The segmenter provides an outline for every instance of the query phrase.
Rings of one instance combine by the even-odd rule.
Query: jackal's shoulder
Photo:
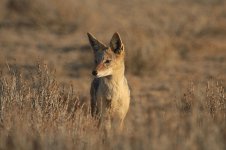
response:
[[[94,78],[91,84],[91,88],[90,93],[92,96],[96,95],[96,93],[100,83],[100,79],[99,78],[95,78],[95,80]]]

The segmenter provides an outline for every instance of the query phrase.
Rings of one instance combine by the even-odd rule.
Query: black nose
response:
[[[92,73],[95,77],[97,75],[97,71],[93,71]]]

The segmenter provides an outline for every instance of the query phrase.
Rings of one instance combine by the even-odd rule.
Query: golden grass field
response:
[[[226,149],[226,65],[226,2],[222,0],[118,0],[111,1],[97,0],[0,0],[0,150],[40,150],[99,149],[128,149],[179,150],[222,150]],[[97,129],[97,121],[91,117],[89,105],[89,90],[92,79],[93,53],[89,45],[86,33],[90,32],[106,44],[116,30],[120,33],[126,52],[126,75],[131,88],[131,98],[130,109],[126,117],[124,129],[121,133],[111,131],[109,138],[104,139],[103,131]]]

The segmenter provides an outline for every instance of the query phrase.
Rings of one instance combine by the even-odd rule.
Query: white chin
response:
[[[98,78],[108,76],[112,74],[112,70],[108,70],[99,72],[98,73],[96,76]]]

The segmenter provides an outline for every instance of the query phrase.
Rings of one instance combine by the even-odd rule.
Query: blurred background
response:
[[[73,84],[77,92],[81,95],[87,97],[89,90],[89,85],[92,79],[91,72],[93,64],[93,54],[91,49],[90,49],[86,33],[91,32],[101,41],[108,44],[114,32],[119,32],[125,45],[126,51],[126,73],[132,88],[134,96],[148,96],[159,99],[172,99],[176,96],[180,96],[181,90],[186,89],[190,81],[201,83],[209,80],[213,78],[221,80],[225,83],[226,79],[226,2],[222,0],[126,0],[122,1],[118,0],[111,1],[101,0],[68,0],[64,1],[60,0],[0,0],[0,63],[1,69],[6,68],[7,64],[11,67],[23,69],[23,72],[30,72],[34,68],[37,61],[44,61],[54,73],[58,81],[65,85]],[[134,85],[137,89],[133,89]]]
[[[37,60],[44,61],[51,69],[56,70],[55,74],[58,80],[65,84],[73,83],[77,91],[84,95],[87,95],[90,80],[92,76],[90,72],[93,64],[93,54],[87,39],[86,33],[91,32],[101,41],[108,44],[114,32],[119,32],[125,45],[127,54],[126,59],[126,69],[130,84],[136,86],[135,94],[153,94],[159,91],[169,94],[179,90],[191,80],[200,81],[207,80],[214,77],[225,81],[226,67],[225,63],[226,59],[226,4],[224,0],[128,0],[121,1],[119,0],[110,1],[100,0],[68,0],[64,1],[60,0],[0,0],[0,65],[2,69],[7,63],[11,66],[22,68],[26,70],[32,70]]]
[[[71,113],[71,101],[78,99],[85,102],[89,105],[89,90],[92,77],[91,72],[93,64],[93,53],[89,45],[86,33],[91,32],[96,38],[104,43],[108,44],[114,32],[119,32],[126,49],[126,75],[131,88],[132,100],[126,123],[126,132],[119,136],[113,134],[114,143],[109,145],[117,149],[126,145],[130,148],[141,149],[157,148],[164,149],[225,149],[226,128],[226,104],[225,94],[226,82],[226,0],[105,0],[0,0],[0,81],[1,89],[0,94],[1,106],[0,115],[3,111],[5,115],[1,115],[3,122],[0,126],[5,135],[0,137],[6,140],[5,145],[11,146],[11,143],[21,143],[21,135],[28,135],[22,138],[24,143],[29,139],[34,148],[43,146],[53,150],[56,142],[61,143],[60,146],[71,145],[75,147],[79,145],[84,149],[92,148],[97,149],[106,149],[101,139],[97,136],[99,132],[93,126],[92,119],[87,120],[87,116],[79,118],[80,112]],[[45,67],[37,70],[38,63],[45,63],[48,67],[47,71],[52,72],[55,80],[64,87],[72,87],[78,97],[72,94],[66,98],[62,95],[68,92],[58,90],[48,73],[41,75],[40,70],[46,71]],[[9,83],[6,74],[1,72],[21,72],[25,78],[34,80],[30,86],[25,82],[20,82],[20,73],[9,77]],[[68,102],[66,107],[61,108],[62,99]],[[11,132],[16,121],[16,132]],[[11,120],[23,118],[24,122]],[[33,100],[38,103],[32,109]],[[35,77],[33,72],[38,72]],[[78,119],[78,123],[72,120]],[[24,148],[30,145],[24,144]],[[90,139],[92,133],[92,142]]]

